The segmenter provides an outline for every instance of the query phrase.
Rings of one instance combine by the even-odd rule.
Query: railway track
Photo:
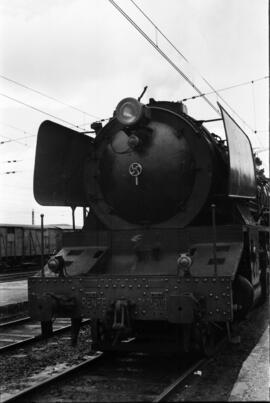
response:
[[[59,396],[71,401],[129,401],[147,401],[160,402],[168,400],[175,390],[181,389],[194,372],[207,364],[208,359],[198,359],[188,363],[185,358],[177,361],[173,356],[153,355],[138,353],[124,354],[94,353],[90,351],[78,358],[77,363],[65,361],[61,363],[57,362],[49,368],[45,367],[16,383],[4,391],[0,399],[2,403],[18,401],[23,402],[33,401],[40,402],[57,400]],[[40,329],[39,324],[34,324],[29,317],[0,326],[1,330],[9,330],[4,334],[11,334],[10,329],[13,328],[13,336],[22,335],[22,329],[29,329],[30,333],[23,333],[24,338],[0,347],[0,351],[6,351],[15,347],[21,347],[40,339]],[[58,333],[69,328],[67,320],[54,322],[54,328]],[[51,342],[42,343],[42,348],[47,356],[47,347]],[[116,397],[115,392],[119,391]],[[29,354],[25,350],[23,353]]]
[[[24,280],[34,275],[38,272],[39,268],[35,268],[35,269],[24,271],[15,272],[5,273],[1,273],[0,276],[0,282],[9,282],[21,280]]]
[[[46,401],[52,398],[51,392],[44,394],[44,390],[57,385],[58,390],[61,389],[61,396],[67,396],[65,390],[71,378],[77,380],[79,384],[81,383],[81,378],[87,376],[91,381],[91,377],[97,379],[99,375],[101,367],[109,366],[110,355],[98,352],[76,365],[72,366],[53,375],[48,375],[46,379],[30,386],[13,395],[2,399],[2,403],[7,403],[19,401],[22,402],[27,402],[32,400],[37,401]],[[135,400],[142,401],[146,399],[155,403],[165,401],[175,390],[185,384],[186,380],[198,369],[207,364],[208,359],[200,359],[191,365],[186,370],[181,372],[180,376],[175,374],[173,379],[165,383],[160,387],[160,379],[148,380],[143,386],[142,383],[137,385],[137,393]],[[84,389],[86,401],[92,400],[95,401],[107,401],[110,391],[106,386],[106,381],[104,381],[104,376],[101,376],[105,388],[101,388],[97,391],[90,382],[88,389],[78,384],[74,389],[74,393],[79,389]],[[124,395],[127,401],[134,401],[134,398],[130,395],[129,387],[132,391],[132,379],[126,379]],[[108,401],[118,401],[113,398],[115,391],[112,390],[112,396]],[[79,396],[75,401],[81,401]],[[150,386],[151,392],[149,395],[149,387]],[[114,371],[118,372],[117,367]],[[155,389],[155,393],[151,391]]]
[[[30,317],[26,317],[8,322],[2,323],[0,325],[0,353],[6,351],[11,350],[17,347],[22,347],[35,341],[41,340],[42,338],[40,328],[40,323],[32,321]],[[61,319],[55,319],[53,327],[53,336],[66,331],[70,329],[70,319],[63,318]],[[89,320],[86,320],[82,323],[89,323]]]

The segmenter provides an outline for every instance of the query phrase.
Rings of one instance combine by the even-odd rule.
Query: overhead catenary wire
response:
[[[3,144],[13,142],[18,142],[20,144],[28,146],[29,145],[19,142],[22,140],[34,137],[37,137],[34,135],[28,135],[30,136],[21,137],[13,139],[8,137],[2,136],[0,136],[6,138],[9,140],[1,141],[0,140],[0,144]]]
[[[254,151],[257,153],[255,154],[263,153],[269,151],[269,147],[267,147],[263,149],[256,151],[258,150]]]
[[[232,89],[243,86],[252,84],[252,90],[253,104],[254,124],[254,129],[233,110],[231,106],[228,105],[229,107],[242,122],[255,134],[259,133],[260,132],[266,132],[263,130],[256,130],[256,119],[255,100],[254,87],[254,83],[265,79],[269,79],[269,75],[265,76],[240,83],[229,86],[219,89],[218,90],[204,93],[204,95],[210,95],[217,92],[220,92]],[[190,97],[182,99],[183,102],[196,99],[202,96],[200,95],[195,95]],[[224,100],[219,96],[220,99]]]
[[[252,97],[253,113],[254,119],[254,132],[258,133],[257,132],[257,129],[256,131],[257,126],[256,111],[255,100],[255,96],[254,81],[251,81],[251,85]]]
[[[24,129],[20,128],[17,127],[10,124],[6,123],[2,121],[0,121],[0,124],[7,127],[11,128],[24,133],[25,134],[33,135],[31,134],[34,134]]]
[[[196,70],[204,82],[210,87],[212,91],[208,93],[201,93],[196,97],[201,97],[209,103],[210,101],[205,98],[206,95],[209,95],[215,93],[218,98],[229,108],[246,127],[254,133],[256,134],[258,132],[252,128],[228,103],[228,102],[218,94],[219,90],[216,90],[209,82],[209,81],[204,78],[183,54],[168,38],[158,27],[144,11],[138,6],[134,0],[130,0],[130,1],[154,27],[156,31],[158,31],[162,36],[174,49],[186,62],[190,64],[193,69]],[[112,0],[108,0],[128,19],[125,12]],[[159,49],[157,45],[154,47],[158,50]],[[216,110],[217,113],[220,114],[220,112]],[[191,97],[192,100],[195,97]],[[131,24],[135,26],[134,24],[133,23]],[[119,10],[121,9],[122,11]]]
[[[164,39],[173,47],[176,51],[185,61],[189,63],[189,62],[187,59],[179,50],[168,38],[158,27],[150,18],[135,2],[134,0],[130,0],[132,3],[144,16],[154,27],[157,32],[161,34]]]
[[[34,157],[30,158],[32,157],[26,158],[20,158],[22,159],[15,157],[13,158],[11,157],[10,156],[8,160],[3,160],[1,161],[0,159],[0,163],[3,164],[19,163],[27,161],[33,161],[34,159]]]
[[[1,162],[3,163],[12,163],[19,162],[19,160],[7,160],[5,161]]]
[[[30,91],[35,93],[52,100],[58,103],[77,111],[86,115],[92,118],[96,119],[100,119],[99,117],[89,113],[81,109],[70,104],[60,100],[56,98],[45,93],[35,89],[27,85],[21,83],[17,81],[5,76],[2,74],[0,74],[0,77],[5,80],[17,85]]]
[[[23,171],[7,171],[5,172],[0,173],[0,175],[4,175],[15,174]]]
[[[31,172],[33,171],[28,169],[25,169],[21,170],[16,170],[1,172],[0,175],[6,175],[15,174],[23,172]]]
[[[46,115],[63,122],[64,123],[73,127],[78,128],[76,129],[81,129],[79,126],[66,120],[49,113],[42,110],[32,105],[26,103],[15,98],[9,96],[3,93],[0,93],[0,96],[2,96],[6,98],[22,105],[38,112]]]
[[[255,79],[243,82],[229,86],[218,89],[215,91],[211,91],[203,93],[203,95],[210,95],[216,92],[220,92],[232,89],[243,86],[252,84],[259,81],[270,78],[269,77],[269,74],[268,76],[264,76],[257,79]],[[201,95],[195,95],[190,97],[182,99],[182,101],[186,101],[195,99],[201,97]]]
[[[1,144],[3,144],[11,142],[15,142],[24,146],[32,148],[33,147],[26,143],[22,143],[20,140],[33,137],[37,137],[34,134],[24,129],[16,127],[16,126],[0,121],[0,124],[6,127],[8,127],[20,132],[21,132],[28,136],[26,136],[19,138],[17,138],[13,139],[13,138],[1,135],[0,136],[1,137],[8,139],[10,141],[1,141],[0,145]]]
[[[144,38],[153,46],[170,65],[194,88],[195,92],[196,90],[199,94],[203,94],[200,90],[178,66],[161,50],[147,34],[143,31],[127,13],[116,3],[112,0],[109,0],[110,3],[127,19]],[[215,112],[219,115],[220,115],[220,111],[213,105],[211,101],[209,101],[206,97],[202,95],[203,98]]]

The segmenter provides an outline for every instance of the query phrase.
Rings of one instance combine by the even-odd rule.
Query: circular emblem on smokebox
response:
[[[143,168],[141,164],[138,162],[134,162],[130,164],[129,169],[129,174],[134,177],[138,177],[142,172]]]

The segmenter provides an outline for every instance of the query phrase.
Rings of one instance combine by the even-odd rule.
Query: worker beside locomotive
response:
[[[48,268],[42,277],[29,279],[29,303],[31,316],[41,321],[44,335],[50,331],[52,316],[68,316],[72,318],[74,342],[82,317],[91,317],[93,347],[102,350],[188,350],[199,347],[207,354],[217,329],[226,329],[229,337],[232,323],[236,318],[244,316],[255,305],[265,300],[269,292],[269,261],[267,255],[269,240],[269,182],[255,164],[252,148],[248,137],[223,107],[219,104],[226,135],[226,141],[208,131],[201,120],[191,118],[181,102],[156,101],[152,98],[146,106],[134,98],[125,98],[117,106],[112,118],[103,128],[100,122],[95,124],[96,138],[92,138],[49,121],[43,122],[39,129],[34,178],[34,191],[37,202],[44,205],[70,205],[73,210],[78,206],[91,207],[82,231],[65,234],[62,248],[48,263]]]

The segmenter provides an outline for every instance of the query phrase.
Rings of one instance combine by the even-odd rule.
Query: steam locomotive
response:
[[[75,344],[82,318],[91,318],[93,348],[101,350],[153,351],[188,351],[198,348],[207,354],[214,342],[217,329],[226,329],[230,338],[231,324],[235,319],[245,316],[254,305],[263,302],[269,293],[269,182],[256,165],[250,141],[244,132],[223,107],[219,104],[226,135],[226,141],[207,130],[203,120],[196,120],[190,116],[181,102],[156,101],[152,99],[145,105],[135,98],[124,98],[117,106],[112,117],[104,127],[99,121],[92,125],[96,137],[91,137],[49,121],[43,122],[39,129],[35,160],[34,187],[35,198],[41,205],[70,206],[73,210],[78,206],[90,208],[83,229],[64,235],[63,248],[49,260],[39,277],[31,277],[28,282],[30,315],[41,322],[44,337],[51,333],[53,316],[70,317],[72,322],[72,339]]]

